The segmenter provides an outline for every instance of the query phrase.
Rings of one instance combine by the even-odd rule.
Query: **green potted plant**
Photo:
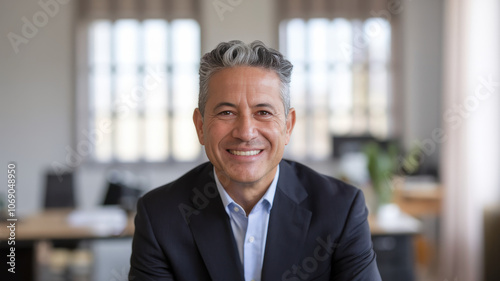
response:
[[[392,202],[393,190],[392,179],[397,168],[397,160],[398,150],[396,144],[389,144],[387,149],[383,149],[379,143],[375,142],[370,142],[363,148],[367,159],[367,168],[371,182],[371,185],[376,196],[376,204],[375,213],[382,206]]]

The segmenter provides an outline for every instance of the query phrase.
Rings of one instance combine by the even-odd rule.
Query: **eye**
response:
[[[230,111],[220,111],[222,112],[218,113],[218,115],[223,116],[229,116],[234,114]]]
[[[259,111],[257,114],[261,116],[270,116],[273,114],[268,111]]]

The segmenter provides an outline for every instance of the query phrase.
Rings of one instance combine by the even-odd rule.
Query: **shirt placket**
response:
[[[262,267],[261,253],[260,246],[262,242],[261,227],[259,225],[263,223],[259,220],[261,209],[259,204],[252,211],[248,217],[248,225],[246,233],[244,242],[244,246],[245,272],[245,280],[254,281],[260,281],[260,277],[261,273],[260,270]]]

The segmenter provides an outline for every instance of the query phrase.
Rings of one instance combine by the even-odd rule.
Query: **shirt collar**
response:
[[[265,206],[267,206],[267,211],[270,212],[274,199],[276,191],[280,168],[278,164],[275,176],[271,184],[264,195],[259,201],[256,206],[265,202]],[[234,204],[238,205],[229,195],[224,188],[220,182],[215,171],[215,166],[213,172],[214,172],[216,185],[222,201],[224,208],[229,215],[229,205],[233,203]]]

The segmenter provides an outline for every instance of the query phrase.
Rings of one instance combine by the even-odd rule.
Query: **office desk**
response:
[[[24,280],[22,281],[36,280],[36,244],[41,241],[52,241],[75,242],[85,240],[109,238],[132,237],[134,230],[134,224],[133,222],[135,214],[129,214],[126,218],[126,224],[123,230],[116,234],[101,233],[90,227],[72,225],[68,219],[75,210],[71,209],[55,209],[44,211],[30,216],[18,218],[16,223],[15,238],[15,246],[16,269],[16,274],[9,273],[7,270],[9,266],[6,262],[7,256],[10,252],[10,246],[7,242],[10,232],[7,226],[8,224],[5,219],[0,221],[0,260],[2,265],[0,267],[0,280]]]
[[[120,233],[112,235],[103,235],[88,227],[77,227],[70,224],[68,218],[73,210],[67,209],[59,209],[55,210],[49,210],[24,218],[20,218],[16,225],[16,266],[20,271],[16,272],[15,279],[8,272],[4,261],[0,274],[0,280],[32,280],[35,275],[35,244],[39,241],[51,241],[55,240],[76,241],[93,239],[131,237],[134,231],[134,214],[129,214],[125,228]],[[413,260],[413,235],[417,233],[415,229],[402,228],[396,229],[383,227],[375,217],[370,216],[369,221],[374,249],[377,254],[378,265],[384,281],[397,280],[414,281]],[[7,224],[3,220],[0,224],[0,255],[5,259],[9,249],[6,243],[8,233]]]
[[[89,227],[75,226],[70,224],[68,220],[69,215],[75,210],[72,209],[50,209],[24,218],[20,218],[16,224],[16,241],[30,241],[53,240],[76,240],[118,237],[122,236],[129,237],[133,235],[134,227],[134,223],[133,222],[135,214],[128,215],[127,219],[127,223],[124,230],[120,233],[116,235],[111,235],[96,233],[96,231]],[[4,241],[9,235],[6,222],[2,221],[0,224],[0,241]]]
[[[388,223],[379,222],[377,218],[373,216],[369,217],[369,222],[372,236],[373,248],[377,255],[377,264],[383,281],[413,281],[416,279],[415,272],[414,236],[419,233],[420,227],[419,222],[404,213],[401,218],[402,222],[395,220]]]

